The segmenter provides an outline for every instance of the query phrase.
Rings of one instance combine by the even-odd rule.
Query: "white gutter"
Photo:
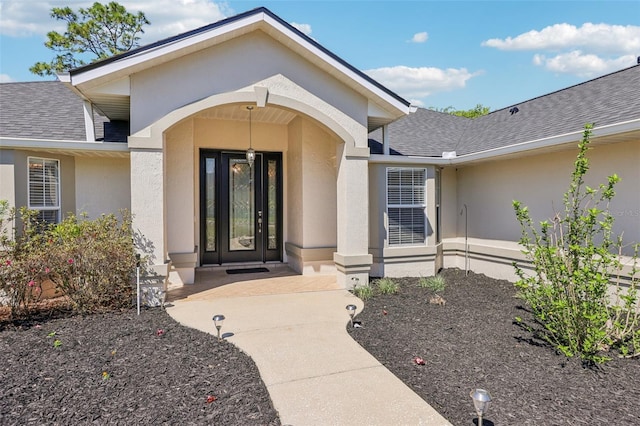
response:
[[[446,165],[458,165],[488,159],[494,159],[501,156],[514,154],[561,145],[574,142],[582,138],[583,130],[577,131],[555,136],[492,149],[470,154],[461,155],[450,159],[439,157],[404,156],[392,155],[371,155],[368,162],[372,163],[411,164]],[[640,130],[640,119],[635,119],[627,121],[594,128],[592,132],[592,138],[603,137]]]
[[[0,148],[25,149],[60,150],[67,150],[91,152],[115,152],[128,153],[129,149],[128,144],[123,142],[96,142],[76,141],[56,140],[38,139],[18,138],[0,137]]]

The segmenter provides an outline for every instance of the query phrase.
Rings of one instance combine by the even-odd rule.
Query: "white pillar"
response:
[[[338,284],[349,289],[356,285],[368,285],[370,267],[374,261],[369,251],[369,218],[368,159],[369,153],[368,148],[357,148],[349,147],[344,143],[339,145],[337,151],[338,165],[337,188],[337,251],[334,255],[334,261],[336,265]]]
[[[138,247],[149,259],[149,263],[157,265],[164,264],[168,256],[166,246],[166,229],[164,167],[164,157],[162,149],[132,149],[130,154],[131,170],[131,208],[133,216],[134,231],[140,235],[142,240],[136,242],[143,247]]]

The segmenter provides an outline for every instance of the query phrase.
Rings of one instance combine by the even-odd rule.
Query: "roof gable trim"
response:
[[[183,50],[187,54],[211,43],[214,39],[234,34],[239,35],[252,31],[262,25],[266,25],[269,30],[273,30],[289,40],[302,49],[334,68],[339,72],[400,110],[405,114],[409,112],[410,103],[401,97],[351,65],[265,8],[262,7],[168,39],[163,40],[71,71],[69,77],[64,77],[64,81],[69,81],[74,85],[79,85],[110,74],[124,71],[169,54]]]

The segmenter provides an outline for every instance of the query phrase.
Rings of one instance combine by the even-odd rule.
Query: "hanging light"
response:
[[[249,164],[250,167],[252,167],[254,163],[256,157],[256,153],[252,147],[252,114],[253,106],[248,106],[246,107],[249,112],[249,147],[247,151],[246,152],[246,159]]]

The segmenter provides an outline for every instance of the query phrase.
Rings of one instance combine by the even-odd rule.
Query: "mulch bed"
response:
[[[214,336],[181,326],[173,320],[160,307],[143,311],[138,318],[135,310],[86,316],[71,316],[63,312],[55,315],[62,318],[43,318],[30,322],[0,323],[0,417],[2,425],[47,424],[168,424],[201,425],[224,424],[279,425],[280,421],[254,363],[248,356],[226,341],[218,342]]]
[[[600,367],[585,367],[579,359],[565,357],[543,342],[532,339],[531,334],[513,322],[516,315],[531,321],[531,315],[522,308],[522,301],[516,298],[513,284],[471,273],[466,277],[461,270],[446,270],[441,274],[447,279],[447,289],[441,294],[447,302],[445,306],[429,304],[430,290],[419,288],[415,278],[396,279],[402,288],[397,295],[378,295],[365,302],[365,309],[355,317],[362,322],[363,328],[347,328],[352,337],[454,425],[471,425],[478,422],[470,395],[471,389],[484,388],[490,392],[493,399],[483,425],[640,425],[640,359],[614,359]],[[425,365],[417,365],[413,360],[417,355],[425,360]]]

